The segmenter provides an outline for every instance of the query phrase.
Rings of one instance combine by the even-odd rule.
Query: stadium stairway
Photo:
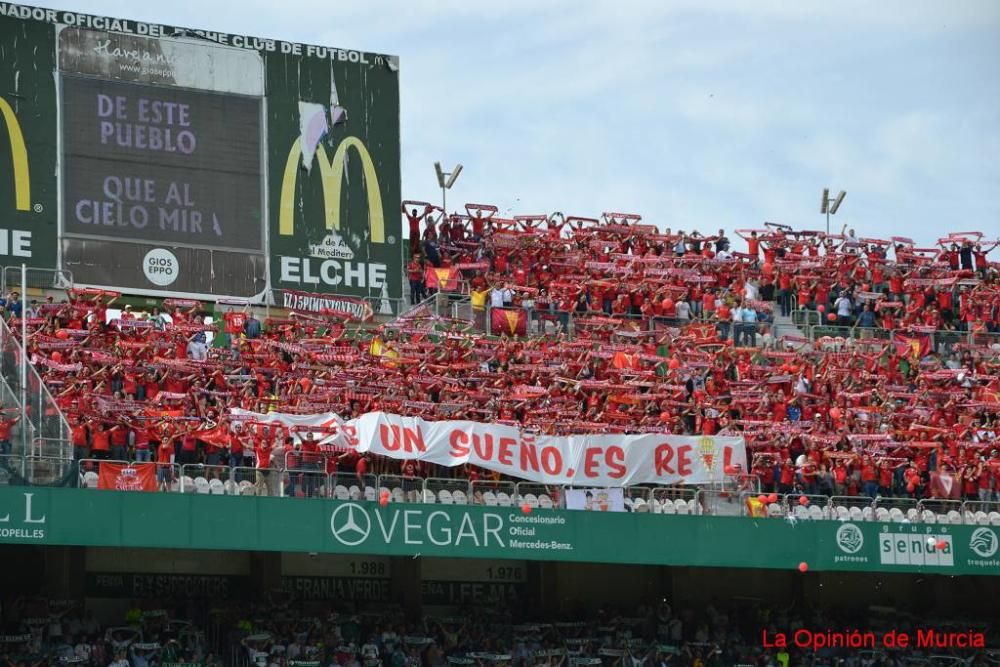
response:
[[[784,316],[776,313],[774,316],[774,334],[775,340],[779,340],[783,337],[787,336],[795,339],[808,339],[808,332],[796,325],[790,316]],[[800,341],[798,342],[790,342],[787,344],[795,350],[808,344]]]

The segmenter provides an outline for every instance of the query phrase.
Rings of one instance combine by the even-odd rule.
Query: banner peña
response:
[[[359,418],[345,421],[334,414],[298,415],[279,413],[258,414],[234,408],[230,411],[238,419],[264,423],[281,423],[301,434],[310,426],[315,426],[325,444],[400,459],[419,460],[450,467],[469,464],[518,478],[548,484],[583,485],[597,487],[617,487],[646,483],[673,484],[702,484],[725,481],[727,472],[746,469],[746,450],[743,438],[711,436],[676,436],[667,434],[546,436],[529,434],[513,426],[467,421],[431,421],[381,412],[368,413]]]
[[[270,299],[275,288],[398,302],[403,287],[399,219],[400,179],[398,59],[389,56],[18,5],[0,1],[0,149],[0,205],[14,204],[0,236],[0,262],[70,270],[77,284],[154,295]]]

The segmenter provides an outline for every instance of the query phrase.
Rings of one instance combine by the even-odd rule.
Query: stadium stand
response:
[[[404,203],[414,253],[408,270],[413,308],[391,322],[358,324],[337,313],[293,313],[261,319],[253,308],[232,308],[214,324],[199,302],[170,300],[146,313],[114,308],[119,294],[82,288],[25,305],[14,292],[3,302],[14,336],[26,325],[28,356],[68,420],[82,485],[96,486],[95,460],[155,461],[162,487],[202,493],[259,493],[375,498],[388,492],[396,501],[513,503],[529,500],[535,507],[560,506],[558,489],[521,490],[495,472],[383,459],[319,446],[313,437],[232,417],[233,407],[257,413],[336,413],[347,419],[378,410],[430,419],[462,419],[518,425],[541,434],[654,432],[743,436],[753,463],[735,489],[749,495],[741,510],[770,516],[1000,524],[1000,291],[997,266],[986,257],[997,244],[976,232],[950,234],[932,248],[918,248],[907,238],[884,240],[801,231],[769,223],[765,228],[706,236],[644,225],[638,215],[605,212],[598,220],[560,215],[499,218],[493,206],[469,204],[465,215],[444,216],[431,205]],[[651,491],[630,498],[630,509],[687,513],[705,509],[680,491],[658,498]],[[440,303],[469,305],[466,318],[440,317]],[[0,446],[9,454],[14,417],[0,422]]]
[[[764,646],[761,633],[789,627],[853,627],[859,620],[841,610],[780,608],[747,599],[697,605],[665,600],[640,603],[628,609],[607,608],[552,618],[539,618],[524,607],[509,608],[501,604],[459,609],[453,614],[408,618],[396,609],[372,610],[326,603],[304,603],[276,593],[269,599],[238,607],[219,607],[204,622],[187,621],[184,610],[134,605],[118,625],[100,625],[91,613],[82,613],[76,604],[36,600],[17,600],[17,614],[9,615],[1,658],[8,664],[156,667],[160,665],[315,667],[441,667],[445,665],[489,667],[559,667],[567,665],[602,667],[664,667],[675,665],[770,667],[782,664],[836,665],[847,667],[894,665],[996,664],[997,651],[972,652],[935,648],[897,650],[853,648],[785,649]],[[868,628],[910,632],[936,620],[889,608],[876,608],[865,614]],[[959,627],[958,618],[938,624],[938,628]],[[995,636],[983,627],[988,645],[995,645]],[[983,624],[971,618],[966,627],[979,627]]]

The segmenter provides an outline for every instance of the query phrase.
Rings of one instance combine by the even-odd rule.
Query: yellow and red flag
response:
[[[495,308],[491,310],[491,331],[493,335],[524,336],[527,334],[527,312],[521,309],[513,309]]]
[[[907,358],[913,362],[917,362],[929,353],[931,349],[930,335],[926,334],[913,334],[895,333],[893,337],[893,345],[899,355]]]
[[[445,292],[455,291],[459,288],[460,273],[458,269],[454,267],[444,267],[440,268],[428,267],[425,273],[425,284],[428,289],[434,289]]]

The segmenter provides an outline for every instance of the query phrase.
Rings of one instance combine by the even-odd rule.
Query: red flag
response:
[[[427,267],[425,275],[425,280],[427,288],[442,291],[454,291],[458,289],[460,276],[459,270],[454,267],[447,267],[441,268]]]
[[[913,361],[918,361],[929,353],[931,348],[930,338],[928,334],[919,334],[909,335],[901,333],[895,333],[893,337],[893,345],[899,355],[904,356]]]
[[[934,472],[930,474],[929,492],[932,498],[959,500],[961,499],[961,479],[947,472]]]
[[[229,444],[229,433],[223,426],[218,425],[213,428],[195,431],[191,435],[196,439],[217,446],[223,447]]]
[[[527,333],[527,312],[521,309],[511,309],[495,308],[491,310],[491,333],[494,335],[506,335],[525,336]]]
[[[617,369],[638,369],[640,366],[638,356],[624,353],[619,351],[614,354],[612,358],[612,366]]]
[[[98,489],[136,491],[156,491],[158,487],[156,477],[156,463],[139,463],[125,464],[105,462],[100,462],[99,469]]]

